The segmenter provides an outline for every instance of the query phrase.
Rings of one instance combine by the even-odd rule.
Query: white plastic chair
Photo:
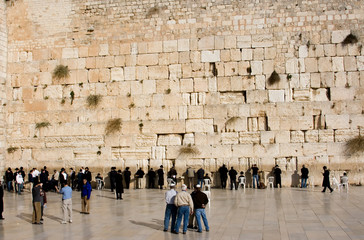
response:
[[[168,186],[172,184],[176,184],[175,183],[172,178],[167,178],[167,182]]]
[[[210,179],[204,179],[204,190],[206,191],[210,191],[211,189],[210,181],[211,183]]]
[[[268,184],[270,188],[274,189],[274,178],[275,177],[271,176],[269,177],[268,178]]]
[[[314,188],[315,187],[314,182],[314,177],[311,177],[311,175],[308,179],[308,183],[311,188]]]
[[[245,177],[240,177],[239,183],[239,187],[241,185],[243,185],[244,190],[246,186],[246,181]]]
[[[103,180],[99,179],[96,179],[97,185],[97,190],[101,190],[103,188],[104,184],[102,183],[104,183]]]
[[[332,177],[332,183],[333,189],[337,188],[338,190],[339,191],[340,191],[341,185],[337,179],[335,178],[337,177]]]
[[[348,178],[347,176],[343,176],[342,178],[341,176],[341,187],[344,188],[344,186],[347,192],[348,192],[349,187]]]

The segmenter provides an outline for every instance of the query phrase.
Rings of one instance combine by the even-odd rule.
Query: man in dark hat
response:
[[[220,175],[220,177],[222,189],[225,189],[226,187],[227,178],[228,170],[225,165],[224,163],[219,169],[218,171]]]
[[[124,193],[123,186],[123,179],[121,170],[118,170],[116,175],[115,178],[116,195],[117,199],[123,200],[122,195],[123,191]]]
[[[280,189],[281,187],[281,170],[278,165],[276,165],[274,170],[275,180],[275,187],[277,188],[279,184]]]
[[[9,167],[5,174],[6,181],[7,185],[7,190],[10,192],[12,189],[12,184],[14,177],[14,175],[10,167]]]
[[[232,167],[231,168],[230,172],[229,170],[230,183],[230,187],[232,191],[235,186],[236,191],[238,189],[238,185],[236,179],[237,174],[238,174],[236,170]]]
[[[326,191],[326,188],[329,188],[331,193],[332,191],[333,193],[333,190],[330,185],[330,180],[329,178],[330,172],[327,168],[325,165],[323,168],[324,171],[323,176],[323,182],[322,186],[325,188],[321,191],[324,192]]]
[[[163,165],[160,165],[160,169],[157,170],[158,178],[158,184],[160,189],[163,189],[164,181],[164,176]]]
[[[149,188],[155,188],[155,180],[156,174],[154,170],[153,169],[152,167],[148,172]]]
[[[126,189],[129,189],[130,185],[131,176],[131,172],[129,171],[129,167],[125,167],[127,168],[124,170],[124,177],[126,184]]]
[[[115,188],[116,180],[116,176],[117,172],[115,171],[116,167],[111,167],[111,171],[109,172],[109,176],[110,182],[111,192],[113,192]]]

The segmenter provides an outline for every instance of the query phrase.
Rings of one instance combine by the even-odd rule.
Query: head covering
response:
[[[184,183],[182,186],[182,190],[185,191],[187,190],[187,187]]]
[[[173,187],[175,187],[175,185],[176,184],[172,183],[168,186]]]
[[[195,188],[200,188],[202,186],[198,184],[197,185],[196,183]]]

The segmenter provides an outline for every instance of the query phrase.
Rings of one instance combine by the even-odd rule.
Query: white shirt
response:
[[[34,178],[38,176],[40,172],[36,169],[32,172],[33,179]]]
[[[177,195],[177,191],[173,190],[175,189],[171,189],[165,193],[165,200],[167,204],[174,204],[175,196]]]
[[[16,178],[16,182],[19,184],[23,184],[24,182],[23,178],[21,174],[17,174]]]
[[[67,180],[67,174],[64,172],[62,173],[64,177],[64,180]]]

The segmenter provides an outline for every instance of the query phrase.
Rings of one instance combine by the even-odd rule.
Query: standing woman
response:
[[[323,182],[322,186],[325,188],[321,191],[324,192],[326,191],[326,187],[328,187],[330,190],[330,192],[333,192],[333,190],[330,186],[330,180],[329,178],[330,172],[327,168],[325,165],[323,168],[324,171],[323,176]]]

